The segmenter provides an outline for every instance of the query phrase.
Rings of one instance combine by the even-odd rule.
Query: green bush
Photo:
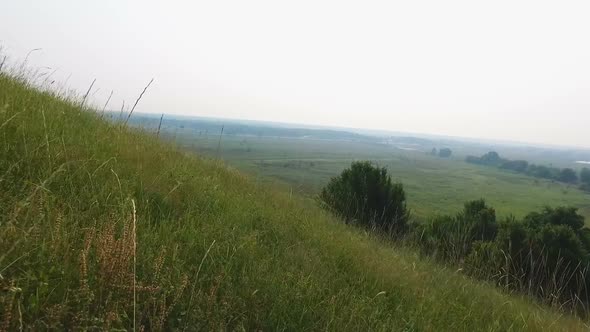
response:
[[[521,173],[527,172],[526,171],[529,165],[527,161],[523,160],[506,160],[508,161],[504,161],[500,167],[500,168],[510,170]]]
[[[469,226],[462,222],[458,221],[455,217],[447,216],[438,216],[424,224],[418,224],[416,228],[417,233],[416,236],[418,245],[422,253],[444,261],[448,261],[457,262],[461,260],[469,250],[472,242],[470,235]]]
[[[319,198],[322,205],[348,223],[357,224],[364,227],[381,231],[391,234],[403,232],[407,229],[407,223],[409,219],[409,211],[406,205],[406,198],[402,183],[393,183],[385,168],[374,167],[370,162],[364,161],[362,162],[353,162],[350,168],[343,171],[339,176],[332,178],[325,188],[321,191]]]
[[[488,241],[482,241],[473,247],[465,262],[466,270],[471,274],[481,278],[489,279],[512,290],[520,290],[560,305],[567,303],[574,306],[581,302],[587,304],[589,299],[587,292],[590,281],[587,271],[590,260],[590,230],[584,227],[584,218],[578,214],[575,208],[559,207],[557,208],[546,208],[540,212],[529,213],[521,222],[511,218],[499,223],[496,236]]]
[[[490,280],[503,287],[532,295],[545,300],[551,304],[581,308],[587,307],[590,302],[589,290],[590,286],[590,229],[585,227],[584,218],[577,213],[577,209],[569,207],[545,208],[541,211],[529,213],[523,220],[508,218],[500,222],[496,221],[495,211],[482,200],[466,202],[463,210],[454,216],[439,216],[424,224],[414,225],[410,239],[415,241],[422,253],[443,261],[460,265],[466,273],[480,279]]]
[[[464,211],[457,217],[462,221],[470,226],[470,236],[475,240],[485,241],[494,239],[497,229],[495,210],[487,205],[483,199],[467,202],[464,207]]]
[[[439,151],[439,157],[444,158],[449,158],[452,154],[452,150],[448,148],[441,148]]]
[[[480,199],[466,203],[463,210],[454,217],[446,216],[440,216],[433,219],[422,226],[417,226],[419,245],[423,253],[432,255],[441,260],[457,262],[461,261],[468,255],[472,248],[475,241],[487,241],[494,238],[497,230],[495,210],[487,206],[484,200]]]
[[[573,169],[569,168],[565,168],[560,171],[558,179],[559,181],[567,183],[575,183],[578,181],[578,177],[576,173]]]

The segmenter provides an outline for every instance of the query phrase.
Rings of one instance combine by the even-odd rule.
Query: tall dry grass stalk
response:
[[[132,201],[133,213],[132,217],[133,225],[133,281],[133,330],[136,331],[136,275],[137,277],[136,270],[136,264],[137,266],[136,257],[137,240],[136,235],[136,207],[135,202],[132,198],[131,203]]]
[[[159,123],[157,131],[157,137],[159,137],[162,123],[163,118],[164,114],[165,113],[162,113]]]
[[[217,150],[216,155],[216,159],[219,159],[220,155],[221,142],[223,134],[224,129],[224,125],[222,125],[220,134],[218,142]]]
[[[128,115],[126,120],[124,124],[126,126],[136,107],[139,102],[151,84],[153,83],[154,79],[152,78],[149,83],[145,86],[143,90],[140,94]]]
[[[80,264],[79,269],[80,285],[77,291],[79,303],[88,310],[77,319],[78,327],[83,328],[89,323],[91,318],[98,318],[104,322],[105,328],[121,318],[123,311],[129,310],[129,317],[134,320],[128,324],[131,330],[137,331],[138,321],[142,321],[140,306],[138,302],[138,293],[145,293],[155,297],[159,296],[161,289],[155,282],[144,284],[138,281],[137,270],[137,206],[134,198],[131,202],[132,210],[131,216],[118,223],[113,215],[110,222],[100,225],[95,225],[87,230],[83,246],[80,252]],[[159,265],[163,264],[163,258]],[[166,317],[160,318],[165,321]]]
[[[204,262],[208,256],[210,252],[216,241],[217,240],[213,240],[212,242],[205,253],[194,276],[192,280],[192,288],[190,292],[190,296],[187,309],[190,312],[192,308],[193,300],[195,292],[195,288],[197,284],[200,272],[202,268]],[[185,331],[187,327],[186,323],[182,331]]]
[[[114,91],[112,89],[110,93],[110,94],[104,105],[102,109],[101,116],[101,118],[103,118],[105,113],[106,108],[110,101],[112,97]]]
[[[83,109],[84,106],[88,96],[90,93],[96,81],[96,79],[94,79],[88,89],[82,100],[80,105],[80,109]]]
[[[13,321],[13,315],[16,307],[19,313],[19,316],[23,316],[20,312],[20,306],[19,297],[21,289],[15,286],[14,280],[9,282],[0,275],[0,292],[8,295],[0,296],[0,311],[4,313],[0,317],[0,332],[9,331]],[[19,323],[22,331],[22,317],[19,317]]]

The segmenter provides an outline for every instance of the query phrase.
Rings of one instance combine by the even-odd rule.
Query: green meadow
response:
[[[229,164],[252,175],[260,181],[273,182],[306,197],[313,197],[334,176],[338,174],[355,160],[369,160],[387,168],[394,179],[403,183],[408,197],[408,204],[416,219],[425,219],[437,214],[454,213],[462,208],[464,201],[483,198],[493,206],[500,217],[515,216],[519,218],[532,211],[538,210],[545,206],[571,205],[579,208],[580,213],[590,220],[590,193],[579,190],[576,186],[531,177],[490,167],[475,165],[464,162],[464,155],[456,155],[448,159],[432,156],[423,151],[401,149],[395,145],[370,142],[289,138],[267,138],[239,136],[222,136],[220,145],[218,136],[196,136],[190,131],[177,130],[173,138],[182,148],[225,160]]]

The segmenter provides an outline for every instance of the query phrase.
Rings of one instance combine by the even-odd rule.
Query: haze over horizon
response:
[[[92,101],[101,107],[113,89],[112,108],[119,108],[123,100],[130,105],[151,78],[156,79],[137,108],[138,112],[178,114],[370,129],[581,147],[590,148],[590,45],[587,41],[590,3],[583,1],[499,1],[484,4],[467,1],[366,2],[355,4],[333,1],[302,1],[295,3],[268,1],[239,2],[125,1],[80,2],[71,0],[45,1],[9,1],[0,12],[0,45],[13,62],[22,61],[31,49],[42,48],[29,56],[28,65],[50,72],[57,69],[52,77],[83,93],[96,77]]]

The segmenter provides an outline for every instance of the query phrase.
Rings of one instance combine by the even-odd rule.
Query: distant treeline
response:
[[[452,154],[452,150],[448,148],[441,148],[438,152],[436,148],[433,148],[430,154],[434,156],[437,156],[443,158],[449,158]]]
[[[243,122],[238,120],[220,119],[189,118],[183,117],[179,118],[172,115],[165,115],[162,121],[162,131],[175,132],[180,130],[186,134],[190,134],[197,137],[218,136],[222,133],[222,127],[224,136],[278,137],[291,138],[300,138],[330,140],[378,142],[379,138],[359,134],[343,130],[338,130],[314,128],[302,128],[260,123]],[[140,114],[136,114],[130,120],[130,124],[148,129],[158,128],[160,118],[148,115]]]
[[[582,169],[579,175],[573,168],[559,168],[533,164],[525,160],[512,160],[501,158],[497,152],[492,151],[480,156],[482,157],[470,156],[466,156],[466,162],[476,164],[495,167],[506,170],[510,170],[516,172],[539,178],[547,179],[572,184],[581,183],[581,188],[585,190],[590,190],[590,169],[586,168]]]

